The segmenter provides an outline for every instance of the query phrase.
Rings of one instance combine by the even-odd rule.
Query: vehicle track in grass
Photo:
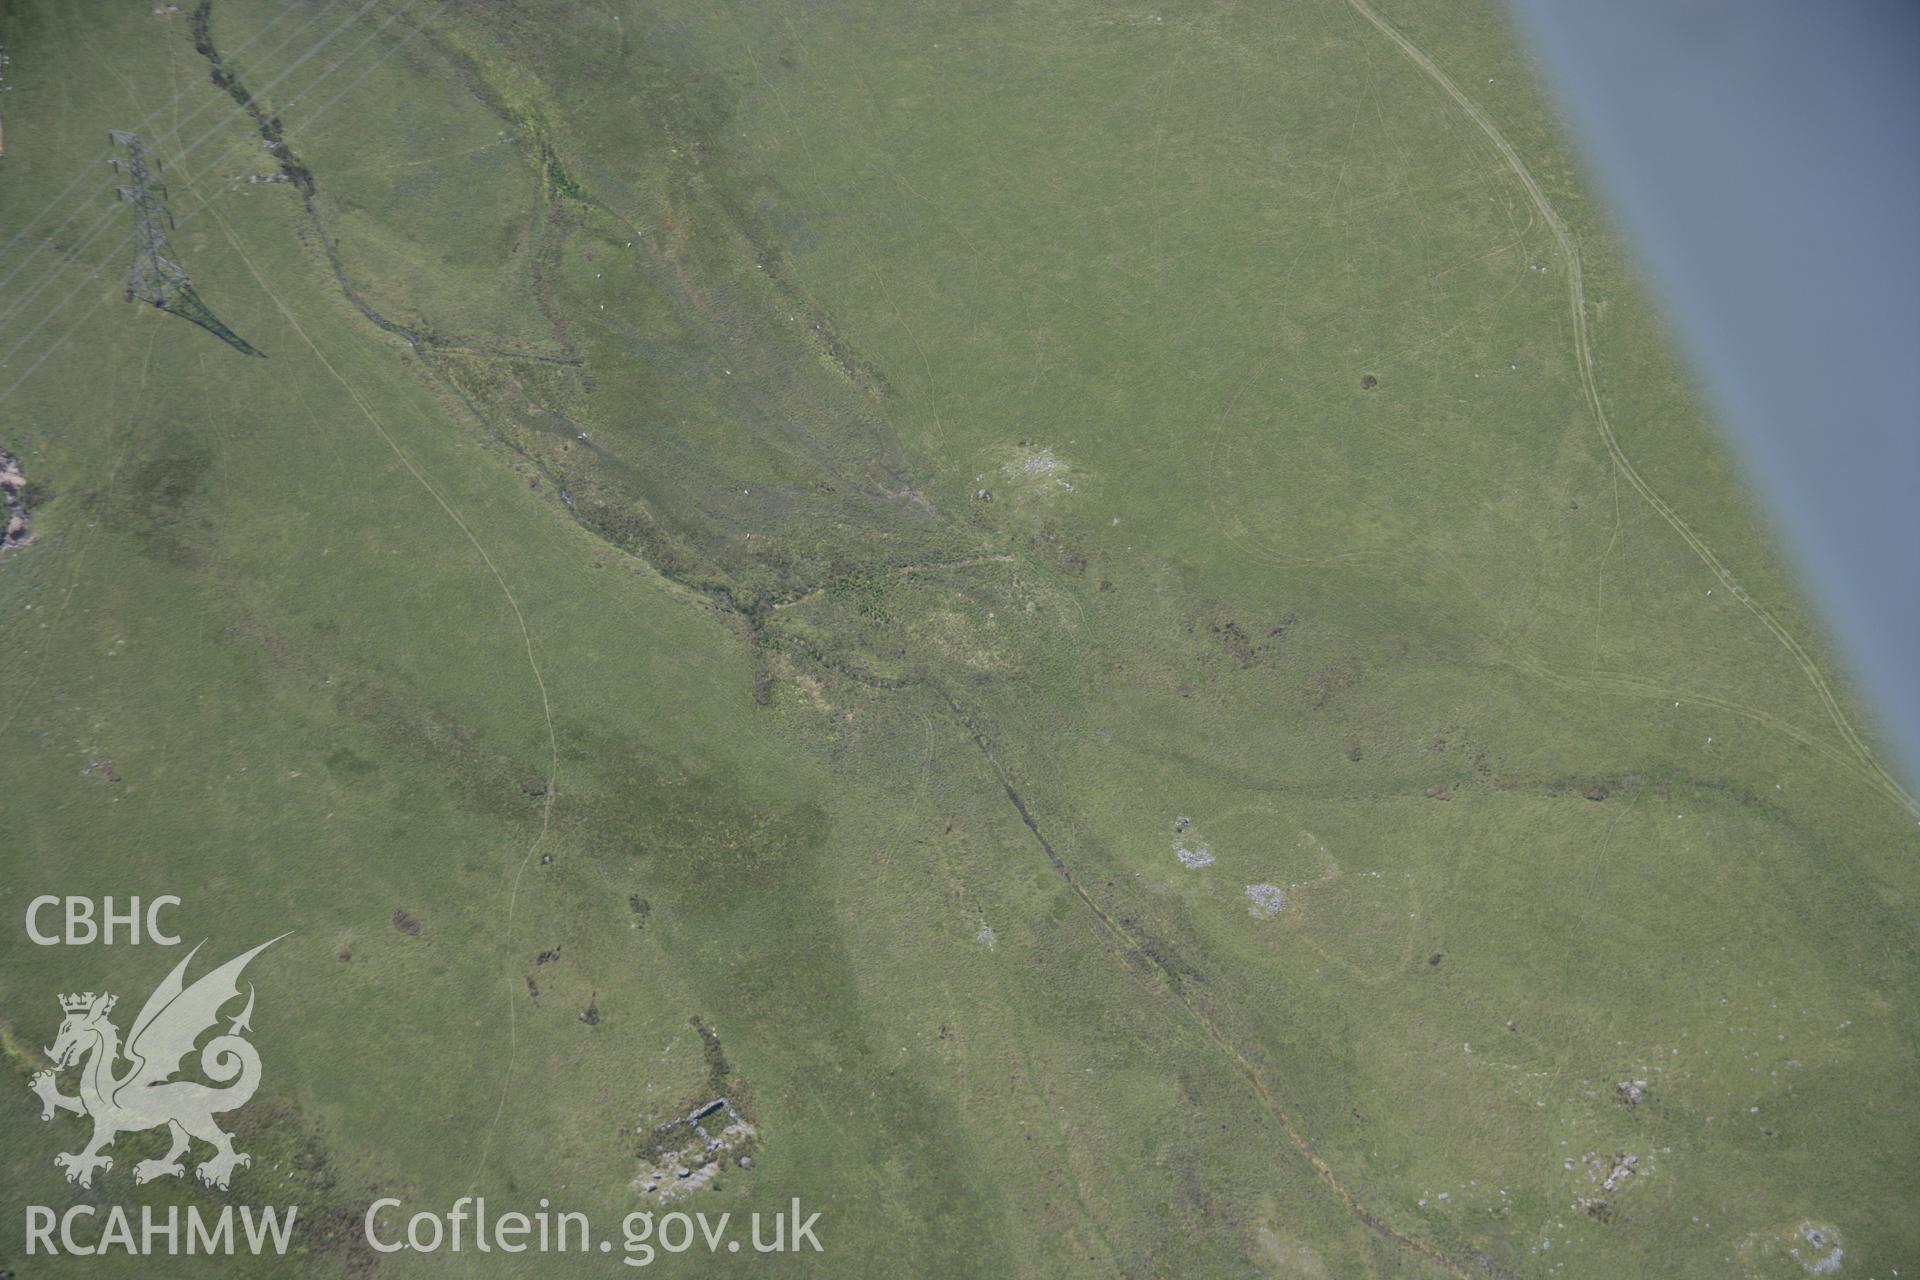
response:
[[[464,518],[394,438],[354,384],[328,358],[251,259],[229,223],[212,204],[207,206],[235,253],[286,322],[328,374],[339,383],[383,443],[454,524],[479,557],[510,608],[541,703],[549,754],[539,831],[518,862],[509,893],[501,938],[502,949],[512,942],[515,913],[524,875],[550,836],[559,768],[557,735],[548,686],[540,666],[526,616],[500,568]],[[495,1109],[483,1139],[474,1174],[475,1183],[486,1166],[510,1091],[517,1058],[517,998],[511,980],[506,1001],[509,1029],[507,1060]]]
[[[1564,259],[1574,338],[1574,354],[1584,398],[1614,468],[1693,551],[1697,557],[1786,650],[1808,680],[1838,734],[1868,774],[1874,786],[1913,816],[1920,817],[1920,804],[1887,771],[1846,714],[1830,684],[1810,654],[1772,614],[1738,586],[1734,575],[1704,539],[1688,525],[1639,473],[1623,449],[1606,414],[1597,379],[1587,314],[1582,265],[1577,243],[1521,157],[1490,117],[1471,99],[1418,46],[1362,0],[1347,0],[1351,9],[1389,40],[1470,119],[1488,140],[1519,182]]]

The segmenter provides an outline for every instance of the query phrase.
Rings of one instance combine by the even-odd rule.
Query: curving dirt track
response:
[[[1416,45],[1362,0],[1348,0],[1350,7],[1388,39],[1466,114],[1488,139],[1516,177],[1564,256],[1574,336],[1574,351],[1583,392],[1599,434],[1617,470],[1749,612],[1779,641],[1807,677],[1840,737],[1869,774],[1874,785],[1911,814],[1920,818],[1920,804],[1888,773],[1852,723],[1813,658],[1773,615],[1737,585],[1734,576],[1710,546],[1668,505],[1634,467],[1618,441],[1604,409],[1597,382],[1588,323],[1582,267],[1577,244],[1521,158],[1490,118]]]

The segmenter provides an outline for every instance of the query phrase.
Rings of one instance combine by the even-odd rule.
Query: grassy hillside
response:
[[[649,1132],[724,1091],[756,1130],[751,1154],[678,1208],[821,1211],[824,1254],[677,1259],[714,1275],[1798,1276],[1816,1223],[1844,1247],[1843,1275],[1882,1276],[1920,1257],[1914,805],[1872,750],[1873,733],[1495,7],[1341,3],[1182,7],[402,0],[215,0],[207,7],[0,0],[0,442],[32,485],[31,543],[0,559],[0,1023],[14,1095],[0,1147],[0,1264],[23,1274],[202,1274],[190,1260],[23,1261],[21,1204],[299,1202],[299,1274],[612,1274],[608,1257],[371,1254],[357,1225],[372,1198],[577,1206],[608,1225],[642,1207]],[[16,924],[35,894],[182,896],[172,921],[216,959],[292,929],[250,969],[265,1082],[236,1129],[255,1161],[226,1192],[129,1174],[165,1137],[128,1134],[90,1191],[52,1167],[86,1132],[27,1093],[67,990],[113,989],[129,1018],[178,953],[32,946]],[[180,314],[123,300],[138,202],[115,201],[107,129],[137,131],[165,167],[150,192],[196,299],[257,358]]]

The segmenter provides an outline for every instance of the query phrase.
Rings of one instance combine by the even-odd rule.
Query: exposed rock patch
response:
[[[1183,814],[1174,818],[1173,825],[1177,838],[1172,843],[1172,849],[1180,863],[1188,870],[1198,870],[1213,864],[1216,860],[1207,843],[1193,827],[1192,820]]]
[[[0,557],[27,544],[33,540],[30,523],[27,483],[17,461],[11,454],[0,450],[0,519],[4,519],[4,526],[0,530]]]
[[[1183,866],[1190,870],[1197,870],[1212,865],[1216,859],[1206,845],[1197,841],[1187,842],[1175,841],[1172,846],[1176,856]]]
[[[1830,1225],[1805,1222],[1796,1230],[1800,1241],[1788,1251],[1811,1275],[1826,1275],[1837,1273],[1844,1256],[1837,1230]]]
[[[1000,469],[1009,489],[1017,496],[1042,498],[1077,492],[1070,465],[1050,447],[1038,446],[1028,441],[1022,441],[1010,458]],[[991,501],[990,497],[978,500]]]
[[[1279,914],[1286,907],[1286,894],[1280,887],[1270,884],[1251,884],[1246,887],[1245,893],[1250,902],[1249,913],[1257,919],[1267,919]]]
[[[758,1130],[723,1096],[707,1102],[681,1119],[656,1128],[654,1143],[641,1153],[642,1168],[631,1184],[633,1189],[662,1203],[678,1199],[707,1187],[722,1170],[730,1153],[739,1169],[752,1169],[751,1151],[757,1144]]]

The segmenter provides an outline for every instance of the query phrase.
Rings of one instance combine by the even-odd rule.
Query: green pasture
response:
[[[650,1200],[634,1185],[645,1135],[725,1089],[757,1131],[751,1158],[674,1208],[820,1212],[824,1254],[663,1257],[665,1271],[722,1275],[1464,1277],[1800,1276],[1808,1223],[1832,1233],[1851,1277],[1920,1265],[1914,805],[1600,206],[1497,6],[1382,3],[1373,12],[1483,114],[1484,125],[1357,5],[630,3],[214,0],[206,21],[225,62],[285,132],[279,155],[208,77],[188,6],[0,0],[0,442],[33,484],[33,542],[0,563],[0,1039],[6,1055],[0,1265],[22,1275],[206,1275],[196,1259],[26,1259],[23,1205],[299,1203],[295,1257],[231,1261],[232,1275],[617,1275],[619,1255],[372,1254],[357,1225],[372,1198],[584,1209],[604,1235]],[[164,1137],[126,1134],[90,1190],[53,1167],[87,1132],[28,1093],[68,991],[112,989],[128,1017],[181,954],[157,947],[35,947],[20,925],[43,894],[181,896],[173,920],[209,963],[291,930],[252,966],[262,1090],[232,1125],[254,1162],[227,1191],[131,1178]],[[132,207],[113,200],[107,129],[137,130],[163,163],[170,245],[201,302],[264,359],[123,295]],[[1570,260],[1547,211],[1575,246],[1605,441],[1579,371]]]

